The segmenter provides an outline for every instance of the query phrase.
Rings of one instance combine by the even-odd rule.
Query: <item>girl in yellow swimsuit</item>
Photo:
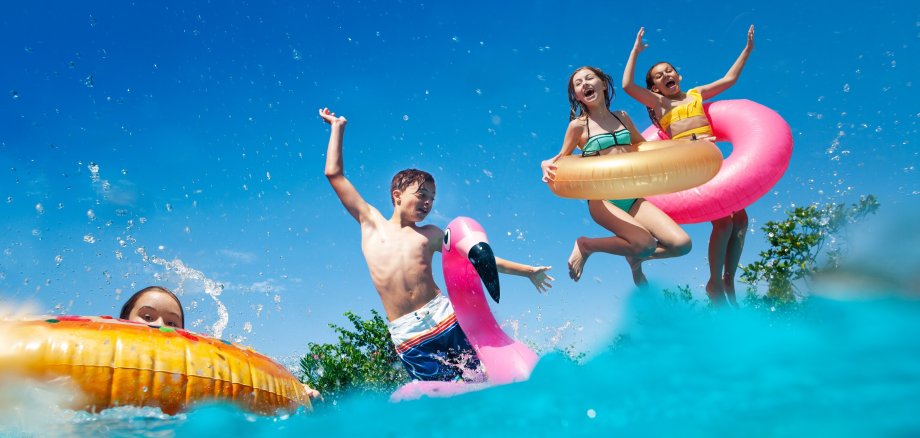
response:
[[[646,46],[642,41],[644,28],[640,29],[625,68],[622,81],[623,90],[647,107],[652,122],[672,139],[693,138],[715,141],[709,122],[703,111],[703,100],[710,99],[735,84],[754,46],[754,25],[748,29],[747,43],[741,54],[724,77],[706,85],[696,87],[685,92],[681,88],[681,77],[670,63],[662,62],[653,65],[646,74],[646,89],[636,85],[633,81],[637,56]],[[712,302],[717,305],[725,304],[726,300],[737,307],[734,285],[734,276],[737,269],[748,225],[747,212],[743,209],[726,217],[713,221],[708,253],[710,268],[710,277],[706,285],[706,290]]]
[[[643,285],[647,282],[641,268],[641,262],[651,258],[675,257],[689,253],[691,245],[690,238],[674,221],[655,206],[641,198],[624,200],[588,200],[589,211],[595,222],[612,232],[613,236],[593,238],[579,237],[576,241],[568,262],[570,278],[576,281],[580,279],[585,263],[590,255],[596,252],[603,252],[625,256],[630,266],[635,284]],[[626,112],[609,110],[614,93],[611,77],[595,67],[583,67],[576,70],[569,79],[568,90],[570,105],[569,123],[561,151],[553,157],[541,163],[544,183],[553,181],[556,174],[556,162],[578,148],[582,150],[583,159],[589,159],[593,156],[627,152],[625,147],[644,140]]]

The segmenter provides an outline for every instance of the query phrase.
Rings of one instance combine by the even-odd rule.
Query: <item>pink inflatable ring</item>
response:
[[[723,161],[721,169],[713,179],[698,187],[670,194],[648,197],[647,199],[679,223],[685,224],[710,221],[727,216],[750,205],[769,191],[782,176],[788,166],[792,151],[793,142],[790,128],[780,115],[769,108],[749,100],[726,100],[704,104],[704,108],[717,140],[731,142],[733,149],[729,157]],[[667,138],[654,125],[643,131],[643,136],[649,141]]]

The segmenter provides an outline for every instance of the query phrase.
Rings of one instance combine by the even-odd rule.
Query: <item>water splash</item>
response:
[[[208,328],[208,334],[213,337],[221,338],[229,322],[229,314],[226,307],[219,298],[224,288],[223,284],[209,278],[202,272],[188,266],[179,259],[168,261],[157,256],[147,257],[146,253],[143,248],[139,248],[140,252],[144,257],[145,261],[149,260],[150,263],[161,266],[167,271],[178,275],[179,279],[179,286],[178,291],[182,291],[187,280],[201,282],[204,288],[205,293],[209,295],[217,306],[218,320]]]

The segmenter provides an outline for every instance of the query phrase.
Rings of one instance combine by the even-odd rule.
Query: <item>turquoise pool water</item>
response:
[[[607,350],[579,365],[556,353],[542,358],[529,381],[446,399],[427,399],[396,404],[387,401],[387,394],[346,399],[335,406],[318,406],[315,412],[273,417],[256,416],[225,405],[202,406],[175,417],[164,416],[154,409],[121,408],[96,414],[77,412],[48,419],[34,394],[29,407],[20,411],[20,418],[5,426],[3,433],[31,432],[83,436],[101,434],[108,436],[212,436],[230,431],[250,436],[350,435],[354,434],[428,436],[435,430],[449,436],[519,434],[550,435],[593,435],[609,432],[632,435],[872,436],[910,436],[920,433],[920,362],[920,302],[899,297],[844,302],[815,298],[799,311],[782,314],[765,310],[713,311],[679,302],[642,297],[633,299],[622,335]]]

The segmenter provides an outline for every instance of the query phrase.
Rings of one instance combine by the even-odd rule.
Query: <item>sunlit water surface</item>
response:
[[[784,314],[766,309],[713,312],[707,308],[640,295],[631,301],[626,326],[609,348],[580,365],[557,353],[542,357],[530,381],[446,399],[429,399],[395,404],[387,401],[387,395],[351,397],[332,406],[319,405],[315,412],[272,417],[255,416],[227,405],[200,406],[183,415],[167,416],[152,408],[120,408],[95,414],[59,410],[48,416],[56,397],[30,386],[7,387],[0,401],[5,405],[0,434],[99,436],[209,436],[225,431],[254,436],[290,436],[368,433],[378,435],[429,435],[436,432],[448,435],[522,433],[541,435],[556,433],[584,435],[606,432],[666,435],[684,434],[772,436],[783,435],[909,436],[920,432],[920,345],[915,338],[920,330],[920,302],[900,297],[839,301],[814,297],[799,311]]]

